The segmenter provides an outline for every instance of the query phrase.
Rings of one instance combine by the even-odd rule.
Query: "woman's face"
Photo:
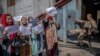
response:
[[[13,20],[11,16],[6,16],[6,21],[8,25],[11,25],[13,22]]]
[[[30,18],[28,19],[31,24],[33,20],[33,18],[32,17],[28,17]]]
[[[27,23],[27,18],[22,18],[22,20],[21,20],[23,25],[26,25]]]

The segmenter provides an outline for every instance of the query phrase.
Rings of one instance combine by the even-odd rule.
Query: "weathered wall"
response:
[[[34,0],[33,3],[33,11],[34,15],[33,13],[34,17],[35,17],[42,13],[45,9],[53,5],[53,0]]]
[[[59,24],[60,22],[61,28],[58,32],[58,34],[60,38],[61,39],[65,42],[68,40],[67,35],[66,35],[68,30],[75,29],[74,20],[76,19],[80,19],[81,17],[81,0],[73,0],[71,1],[59,9],[58,10],[57,20]],[[69,19],[69,17],[70,17],[70,18]]]
[[[48,9],[48,7],[53,5],[53,0],[16,0],[15,9],[15,14],[16,16],[20,15],[27,16],[31,16],[35,17],[42,13],[47,7]]]
[[[30,16],[28,15],[33,16],[33,0],[16,0],[15,5],[15,14],[16,16],[20,15],[25,16]]]

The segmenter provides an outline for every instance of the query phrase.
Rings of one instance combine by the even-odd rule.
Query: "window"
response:
[[[8,7],[11,6],[15,5],[15,0],[7,0],[7,5]]]

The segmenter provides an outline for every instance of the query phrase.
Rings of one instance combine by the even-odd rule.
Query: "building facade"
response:
[[[34,18],[42,14],[46,8],[53,6],[56,6],[58,11],[58,13],[56,17],[57,22],[61,25],[61,29],[58,31],[58,35],[62,41],[63,40],[65,42],[67,42],[68,39],[66,33],[67,35],[67,31],[71,29],[74,29],[74,24],[73,20],[76,19],[82,18],[81,17],[81,4],[82,0],[1,0],[3,7],[4,12],[3,10],[4,13],[9,13],[14,16],[20,16],[18,15],[27,16],[25,17],[29,16],[33,16]],[[65,2],[68,1],[70,2]]]
[[[3,7],[4,12],[3,10],[4,13],[9,13],[14,16],[20,16],[18,15],[27,16],[31,16],[35,17],[42,13],[45,9],[51,6],[53,6],[53,0],[1,0]]]
[[[58,9],[57,20],[58,24],[59,22],[61,26],[61,28],[58,32],[58,36],[61,37],[59,38],[65,42],[67,42],[69,40],[67,36],[67,31],[72,29],[76,29],[75,28],[74,20],[77,19],[81,19],[81,0],[71,0],[71,1],[64,5]]]

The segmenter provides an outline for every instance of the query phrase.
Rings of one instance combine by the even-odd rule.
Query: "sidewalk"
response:
[[[100,49],[98,49],[96,50],[96,49],[94,49],[92,50],[93,53],[90,52],[89,50],[86,50],[86,49],[81,49],[81,48],[79,48],[76,46],[76,44],[71,44],[71,43],[63,43],[63,42],[59,42],[59,56],[95,56],[94,54],[96,54],[96,52],[99,52],[97,50],[99,50],[100,51]],[[100,47],[100,44],[99,43],[93,43],[93,46],[99,47],[98,48]],[[93,54],[94,53],[94,54]]]

